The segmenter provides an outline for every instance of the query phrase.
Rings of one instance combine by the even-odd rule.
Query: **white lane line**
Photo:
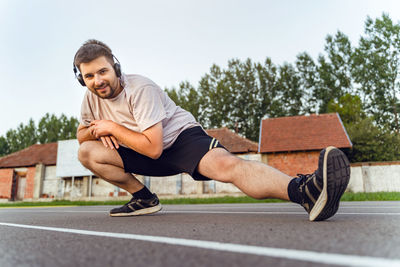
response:
[[[288,215],[295,214],[306,215],[305,211],[298,212],[294,211],[234,211],[215,211],[185,210],[164,210],[159,213],[177,214],[175,213],[192,214],[261,214],[259,215],[266,214],[277,214]],[[13,212],[14,213],[108,213],[108,210],[87,210],[83,211],[77,210],[76,211],[70,210],[14,210],[6,210],[7,213]],[[379,212],[337,212],[336,215],[377,215],[381,216],[383,215],[396,216],[400,216],[400,213],[396,212],[391,213]]]
[[[190,213],[211,214],[302,214],[306,214],[306,212],[283,212],[275,211],[277,212],[271,211],[250,212],[230,211],[175,211],[169,210],[171,211],[162,211],[165,213]],[[380,213],[376,212],[372,213],[368,213],[362,212],[363,213],[351,212],[339,212],[335,214],[338,215],[390,215],[399,216],[400,214],[400,213]]]
[[[309,251],[280,248],[262,247],[227,243],[208,241],[186,239],[157,236],[130,234],[122,233],[102,232],[85,230],[27,225],[0,222],[0,225],[4,226],[24,228],[60,232],[85,235],[137,240],[183,246],[230,252],[239,253],[258,255],[263,256],[320,263],[350,266],[369,266],[373,267],[380,266],[400,266],[400,259],[393,259],[373,257],[330,253],[326,253]]]

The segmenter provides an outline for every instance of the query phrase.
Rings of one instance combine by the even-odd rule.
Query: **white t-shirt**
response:
[[[161,88],[148,78],[138,75],[123,75],[121,80],[124,86],[124,88],[119,95],[111,99],[102,99],[88,90],[87,91],[82,102],[80,123],[85,126],[89,126],[92,120],[111,120],[135,132],[142,132],[148,128],[162,121],[163,131],[163,148],[166,149],[171,146],[181,132],[186,129],[201,125],[195,119],[192,114],[176,105]]]

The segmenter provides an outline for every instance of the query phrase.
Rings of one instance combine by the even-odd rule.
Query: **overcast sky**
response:
[[[335,34],[337,30],[344,32],[355,45],[364,29],[364,22],[368,15],[373,18],[380,17],[384,11],[398,24],[400,17],[400,1],[337,0],[333,1],[312,0],[283,0],[277,1],[257,0],[169,0],[147,1],[99,0],[95,1],[73,0],[66,1],[46,0],[0,0],[0,96],[0,135],[4,135],[8,129],[14,129],[21,123],[26,124],[31,117],[36,122],[47,113],[79,117],[82,98],[86,89],[78,84],[72,72],[73,56],[82,43],[91,38],[99,39],[109,45],[121,63],[123,72],[141,74],[150,78],[162,87],[177,87],[181,81],[187,80],[196,86],[201,77],[208,72],[213,63],[225,68],[229,59],[236,58],[243,59],[249,58],[260,63],[270,56],[275,64],[293,63],[298,53],[306,51],[315,59],[323,51],[326,34]]]

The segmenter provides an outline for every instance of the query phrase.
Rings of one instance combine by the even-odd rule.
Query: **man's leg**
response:
[[[231,182],[248,195],[255,198],[278,198],[295,202],[302,205],[309,214],[309,219],[312,221],[324,220],[334,215],[338,210],[340,199],[348,184],[350,176],[350,165],[348,160],[342,151],[334,147],[328,147],[321,151],[318,162],[318,168],[314,173],[305,175],[299,174],[297,178],[292,178],[262,163],[243,160],[232,155],[228,152],[221,148],[216,148],[207,152],[198,165],[198,172],[203,175],[216,180],[224,182]]]
[[[123,167],[123,163],[121,158],[116,150],[112,150],[106,147],[99,141],[86,141],[80,145],[78,156],[81,163],[87,168],[93,172],[96,176],[100,177],[110,183],[124,189],[130,193],[134,193],[140,190],[144,187],[142,183],[135,178],[132,174],[126,173]]]
[[[159,203],[158,197],[150,192],[147,188],[131,174],[125,172],[122,159],[117,151],[106,148],[100,141],[88,141],[81,144],[78,156],[82,164],[98,176],[111,183],[126,190],[132,194],[132,199],[127,203],[121,207],[115,208],[110,211],[110,216],[131,216],[155,213],[162,209]]]
[[[289,200],[287,189],[289,182],[293,179],[289,176],[265,164],[255,161],[251,161],[245,160],[233,155],[224,149],[222,148],[214,148],[208,152],[201,160],[198,166],[198,172],[203,175],[218,181],[232,183],[247,195],[257,199],[272,198],[276,198],[285,200]]]

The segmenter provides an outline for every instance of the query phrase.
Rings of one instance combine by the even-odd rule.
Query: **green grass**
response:
[[[346,193],[342,196],[341,201],[399,201],[400,199],[400,192],[377,192],[375,193]]]
[[[227,197],[205,198],[188,198],[166,199],[161,199],[162,204],[210,204],[233,203],[281,203],[286,201],[272,199],[260,200],[256,200],[246,196],[242,197],[233,197],[225,196]],[[115,206],[124,204],[127,201],[79,201],[57,200],[49,202],[28,202],[0,203],[0,207],[30,207],[53,206],[78,206],[101,205],[113,205]],[[389,192],[367,193],[352,193],[346,192],[341,199],[343,201],[400,201],[400,192]]]

